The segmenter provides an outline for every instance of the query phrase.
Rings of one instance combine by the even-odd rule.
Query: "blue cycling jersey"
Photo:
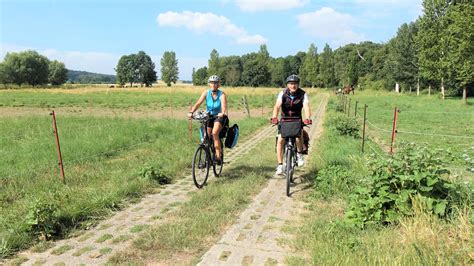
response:
[[[222,91],[218,90],[216,99],[214,100],[212,96],[212,91],[210,88],[207,93],[206,100],[206,104],[207,112],[208,112],[212,115],[216,115],[221,112],[222,112],[222,108],[220,96],[222,95]]]

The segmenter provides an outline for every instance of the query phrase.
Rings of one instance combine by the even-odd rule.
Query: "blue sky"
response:
[[[398,28],[402,23],[414,21],[422,13],[421,0],[321,0],[205,0],[176,0],[172,1],[156,0],[94,0],[0,0],[0,56],[2,61],[7,52],[16,52],[32,48],[51,59],[59,60],[65,63],[67,68],[102,73],[115,74],[114,68],[122,55],[134,53],[142,50],[151,56],[159,72],[160,58],[165,51],[174,51],[178,59],[181,79],[191,79],[192,67],[198,68],[206,65],[211,50],[215,48],[221,56],[238,55],[258,51],[260,44],[266,43],[271,56],[276,57],[294,54],[299,51],[306,51],[311,43],[315,43],[320,52],[326,42],[334,49],[347,43],[364,41],[385,42],[395,35]]]

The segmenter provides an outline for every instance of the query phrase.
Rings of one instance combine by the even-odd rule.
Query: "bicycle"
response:
[[[213,139],[211,135],[210,137],[207,130],[207,125],[208,121],[212,118],[209,113],[200,111],[195,113],[192,117],[194,120],[198,120],[200,123],[200,143],[196,149],[193,157],[192,168],[192,175],[194,183],[198,189],[203,188],[206,184],[209,174],[209,169],[212,164],[214,175],[217,178],[221,173],[223,168],[224,160],[224,149],[221,137],[219,138],[221,149],[221,160],[220,165],[216,164],[214,159],[216,156]]]
[[[294,183],[293,175],[294,173],[294,169],[297,164],[297,151],[296,138],[301,136],[301,131],[303,130],[302,123],[301,119],[288,119],[280,121],[280,131],[282,136],[285,140],[284,157],[283,168],[285,169],[286,187],[286,196],[290,198],[290,188],[292,183]],[[310,126],[305,124],[303,126]]]

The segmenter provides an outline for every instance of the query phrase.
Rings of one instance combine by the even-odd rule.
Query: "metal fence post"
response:
[[[355,108],[354,117],[357,117],[357,111],[358,105],[358,101],[356,101],[355,104]]]

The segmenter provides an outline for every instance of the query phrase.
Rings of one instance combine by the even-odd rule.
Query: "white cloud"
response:
[[[310,0],[236,0],[237,5],[242,11],[251,12],[270,10],[283,10],[301,7],[307,4]]]
[[[306,13],[297,16],[298,23],[298,27],[302,29],[306,34],[326,41],[335,46],[339,46],[353,42],[356,43],[364,40],[364,36],[353,31],[353,27],[357,22],[351,15],[338,12],[331,8],[327,7],[324,7],[314,12]]]
[[[169,11],[169,12],[158,14],[157,21],[160,27],[184,27],[198,34],[208,33],[208,32],[216,35],[230,37],[240,44],[261,44],[266,43],[267,39],[260,35],[250,35],[243,29],[235,25],[227,18],[223,16],[219,16],[212,13],[205,13],[185,11],[181,13],[178,13]]]

